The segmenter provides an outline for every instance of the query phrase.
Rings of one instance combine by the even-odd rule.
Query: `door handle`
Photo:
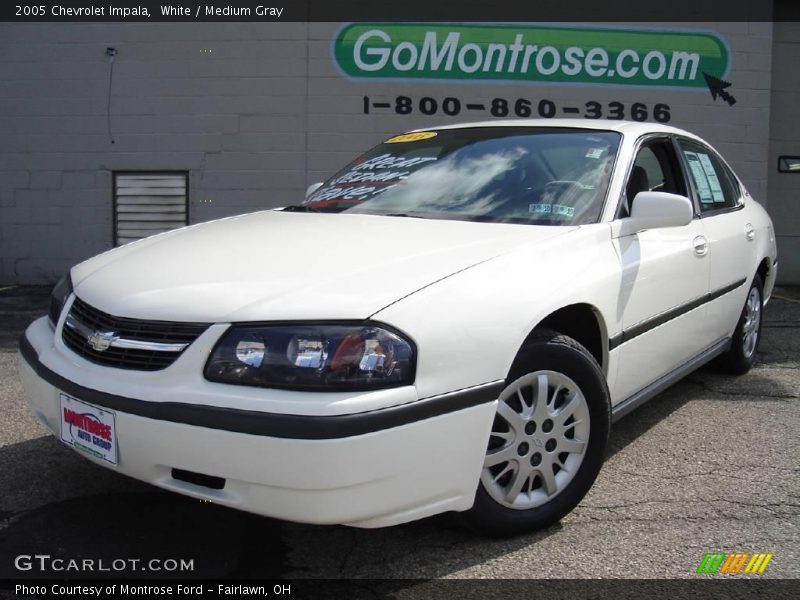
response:
[[[697,256],[705,256],[708,251],[708,241],[704,236],[700,235],[694,238],[692,243],[694,252]]]
[[[745,224],[744,232],[745,230],[745,235],[748,241],[752,241],[755,239],[756,235],[754,226],[750,223],[749,222]]]

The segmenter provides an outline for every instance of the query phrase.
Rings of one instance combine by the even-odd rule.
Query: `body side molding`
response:
[[[720,297],[742,286],[747,280],[741,279],[689,302],[680,305],[638,323],[609,338],[608,344],[610,351],[627,342],[641,335]]]

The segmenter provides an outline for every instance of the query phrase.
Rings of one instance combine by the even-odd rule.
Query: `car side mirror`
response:
[[[644,191],[638,193],[633,200],[630,217],[621,220],[622,235],[628,235],[651,229],[685,226],[691,222],[694,216],[694,210],[691,202],[686,196],[662,192]]]
[[[323,182],[318,182],[311,184],[307,189],[305,193],[305,197],[306,199],[310,197],[313,193],[323,185]]]

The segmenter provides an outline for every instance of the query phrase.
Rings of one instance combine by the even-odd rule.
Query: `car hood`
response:
[[[110,314],[143,319],[220,322],[298,319],[362,319],[432,283],[508,252],[518,246],[543,242],[577,228],[516,225],[349,214],[324,214],[265,211],[196,225],[146,239],[106,252],[71,269],[76,294],[87,302]]]

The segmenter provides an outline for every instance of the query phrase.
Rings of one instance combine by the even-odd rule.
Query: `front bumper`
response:
[[[386,396],[397,391],[373,392],[376,409],[353,413],[302,415],[252,410],[252,405],[238,406],[235,389],[226,397],[219,394],[232,387],[198,380],[169,382],[162,386],[130,384],[137,375],[95,365],[68,353],[44,318],[32,323],[21,340],[19,371],[27,400],[36,417],[60,438],[59,391],[115,412],[118,464],[114,466],[87,455],[87,459],[140,480],[187,495],[263,515],[299,522],[376,527],[392,525],[451,510],[467,510],[473,503],[500,384],[495,382],[454,393],[388,407]],[[223,488],[218,490],[172,477],[174,469],[225,479]],[[261,390],[265,409],[271,409],[270,390]],[[216,393],[214,406],[202,402]],[[152,374],[143,374],[142,381],[152,381]]]

